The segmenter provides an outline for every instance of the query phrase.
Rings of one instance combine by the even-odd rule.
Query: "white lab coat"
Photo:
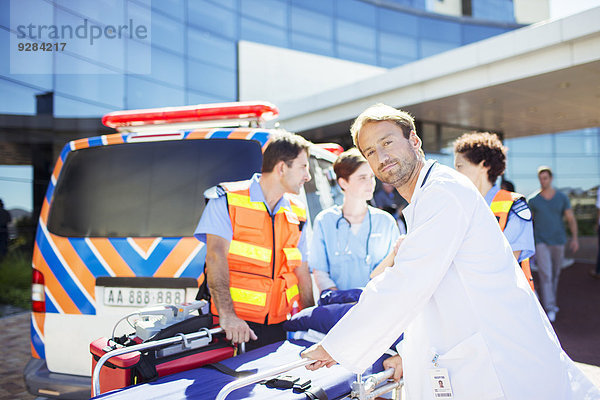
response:
[[[514,258],[512,251],[489,207],[469,179],[447,167],[437,164],[433,167],[425,184],[421,186],[427,171],[433,162],[428,160],[422,169],[410,203],[403,211],[408,225],[408,233],[397,254],[394,265],[368,284],[359,301],[333,328],[321,343],[327,352],[343,366],[356,373],[364,371],[404,332],[406,337],[398,349],[403,358],[406,393],[409,399],[424,400],[434,398],[429,371],[433,366],[432,359],[439,354],[439,367],[448,369],[455,400],[516,399],[530,400],[541,399],[599,399],[600,392],[579,370],[562,349],[552,327]]]

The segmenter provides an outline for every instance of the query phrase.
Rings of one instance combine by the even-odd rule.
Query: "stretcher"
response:
[[[400,398],[402,382],[387,381],[394,370],[382,370],[383,357],[365,372],[365,376],[355,375],[338,365],[314,371],[310,371],[303,367],[311,361],[300,358],[299,354],[313,343],[300,340],[287,340],[262,347],[222,361],[218,363],[236,374],[225,373],[218,369],[207,366],[177,373],[149,382],[116,390],[100,395],[100,370],[112,357],[146,349],[177,345],[189,346],[191,342],[217,332],[212,330],[182,335],[110,351],[98,360],[92,376],[92,393],[95,399],[117,400],[138,399],[218,399],[222,400],[251,399],[267,400],[272,399],[290,400],[311,399],[334,399],[351,398],[364,400],[373,399],[387,392],[395,392],[395,398]],[[234,376],[239,374],[247,374],[242,378]]]

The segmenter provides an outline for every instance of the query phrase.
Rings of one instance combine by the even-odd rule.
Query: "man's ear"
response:
[[[284,172],[284,167],[286,167],[287,166],[283,160],[281,160],[275,164],[274,171],[280,176],[282,176]]]
[[[421,139],[419,137],[414,130],[411,130],[409,136],[409,141],[413,147],[421,147],[422,143]]]
[[[337,178],[337,182],[340,187],[344,192],[347,187],[348,183],[346,179],[342,178]]]

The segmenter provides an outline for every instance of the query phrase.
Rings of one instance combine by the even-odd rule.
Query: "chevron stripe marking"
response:
[[[98,238],[90,239],[86,238],[86,241],[94,253],[99,259],[103,266],[109,270],[114,272],[114,276],[125,277],[134,277],[136,276],[132,269],[123,259],[115,249],[107,238]]]
[[[36,261],[34,267],[43,273],[46,289],[46,296],[50,296],[53,302],[59,311],[61,313],[76,314],[80,314],[81,312],[67,293],[50,268],[39,249],[36,242],[34,250],[34,258]],[[36,252],[40,255],[36,258]]]
[[[73,144],[72,146],[73,150],[77,150],[90,147],[89,146],[89,142],[87,138],[83,138],[85,139],[79,139],[75,140],[72,142]]]
[[[95,277],[81,259],[71,244],[68,239],[55,236],[51,234],[53,240],[59,252],[66,263],[64,268],[70,268],[75,276],[80,280],[81,284],[87,293],[88,297],[92,304],[95,304]]]
[[[176,277],[181,277],[182,273],[185,271],[192,261],[198,254],[203,247],[205,243],[201,242],[197,244],[197,245],[187,258],[182,264],[179,269],[175,272],[173,276]]]
[[[72,269],[69,263],[64,258],[62,253],[57,246],[54,240],[55,236],[49,233],[46,226],[42,224],[41,228],[48,242],[54,253],[64,270],[70,277],[73,282],[89,303],[92,308],[93,312],[95,312],[95,300],[86,289],[80,280],[79,276]],[[71,295],[74,301],[78,301],[80,306],[86,308],[86,304],[77,299],[77,294],[74,290]],[[82,308],[81,311],[85,312]],[[60,268],[57,265],[56,268]]]
[[[47,223],[49,209],[49,205],[46,197],[45,196],[43,203],[40,213],[40,215],[39,219],[40,225],[46,225]]]
[[[173,277],[175,274],[189,257],[192,252],[197,248],[198,240],[194,238],[182,238],[167,256],[153,275],[155,277]]]
[[[209,132],[209,130],[203,129],[199,129],[197,130],[191,131],[187,137],[187,139],[206,139]]]
[[[45,317],[45,313],[39,312],[32,312],[32,319],[33,319],[38,331],[40,332],[40,335],[43,339],[44,335]]]
[[[162,239],[163,238],[131,238],[127,238],[128,242],[135,251],[145,260],[147,260]]]
[[[59,157],[56,162],[52,176],[52,177],[56,183],[56,179],[57,180],[63,165],[63,160]]]
[[[248,135],[251,131],[248,129],[239,129],[235,130],[229,134],[228,139],[246,139]]]
[[[125,142],[124,141],[122,134],[120,134],[116,133],[118,134],[113,134],[105,135],[106,144],[109,145],[117,144],[121,144]]]

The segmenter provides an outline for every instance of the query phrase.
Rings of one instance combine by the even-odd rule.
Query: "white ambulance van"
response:
[[[70,399],[89,398],[91,369],[90,343],[99,337],[111,337],[113,326],[124,316],[142,307],[164,303],[180,303],[194,300],[203,276],[206,248],[192,235],[205,205],[204,192],[220,182],[248,179],[261,169],[262,151],[276,129],[263,129],[264,122],[275,118],[279,112],[274,105],[263,102],[242,102],[116,112],[105,115],[102,123],[116,129],[118,133],[72,141],[65,146],[56,163],[40,215],[32,263],[33,269],[31,329],[31,359],[24,372],[28,391],[37,396]],[[310,171],[313,179],[307,183],[301,196],[308,207],[309,222],[321,209],[331,206],[339,195],[332,168],[336,155],[322,146],[313,145],[310,152]]]

